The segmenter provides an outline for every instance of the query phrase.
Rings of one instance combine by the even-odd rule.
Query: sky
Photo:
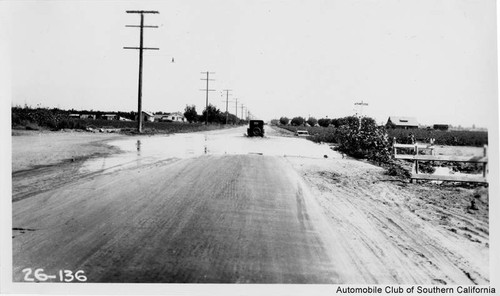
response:
[[[137,111],[138,65],[138,50],[123,50],[124,46],[139,46],[139,29],[124,26],[139,23],[138,14],[127,14],[125,10],[158,10],[159,14],[145,15],[145,24],[160,26],[156,29],[144,29],[144,46],[159,47],[160,51],[145,51],[143,75],[143,110],[168,112],[183,111],[186,105],[194,105],[200,114],[205,106],[204,71],[216,72],[211,75],[209,101],[225,112],[225,89],[231,89],[229,111],[235,113],[235,99],[239,99],[237,115],[241,117],[241,103],[257,118],[267,120],[284,116],[296,117],[336,118],[361,113],[383,123],[390,116],[415,116],[419,123],[429,125],[440,123],[465,126],[490,127],[498,125],[496,22],[495,0],[286,0],[198,0],[164,1],[2,1],[0,5],[8,47],[11,105],[52,107],[110,111]],[[354,103],[362,101],[368,104],[361,111]]]

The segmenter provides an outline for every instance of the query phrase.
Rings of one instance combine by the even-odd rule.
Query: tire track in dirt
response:
[[[356,250],[356,256],[351,256],[351,260],[371,283],[428,284],[489,284],[488,255],[489,251],[487,217],[477,218],[459,206],[466,205],[467,201],[457,204],[448,203],[445,210],[436,200],[451,198],[458,201],[457,192],[465,199],[474,194],[474,190],[432,187],[428,187],[424,184],[402,184],[379,181],[387,178],[381,169],[366,163],[348,159],[328,161],[307,161],[297,158],[288,158],[296,169],[302,172],[303,176],[315,191],[316,198],[334,228],[344,236],[344,248]],[[449,219],[445,226],[440,220],[440,216]],[[459,228],[457,232],[450,231],[448,227]]]

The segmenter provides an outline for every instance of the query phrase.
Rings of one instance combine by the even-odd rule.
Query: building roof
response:
[[[387,123],[391,123],[395,125],[396,126],[418,126],[419,125],[417,119],[413,117],[406,117],[394,116],[390,116]]]
[[[165,116],[179,116],[184,117],[184,114],[181,112],[168,112],[170,113],[159,114],[155,114],[155,118],[161,118]]]

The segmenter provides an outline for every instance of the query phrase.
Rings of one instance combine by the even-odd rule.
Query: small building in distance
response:
[[[386,126],[388,128],[394,128],[413,129],[417,129],[419,126],[417,121],[416,118],[412,117],[408,117],[390,116],[387,121]]]
[[[107,120],[115,120],[117,119],[117,115],[115,114],[104,114],[103,116],[102,114],[102,119]]]
[[[80,114],[69,114],[69,118],[79,119],[80,118]]]
[[[153,122],[155,118],[155,115],[151,112],[146,111],[142,111],[142,118],[144,122]],[[138,119],[137,114],[135,117],[136,122]]]
[[[179,112],[174,112],[172,113],[167,113],[159,114],[155,114],[155,119],[153,120],[160,122],[185,122],[186,120],[183,113]]]
[[[434,130],[441,130],[445,131],[449,130],[449,125],[447,124],[434,124],[433,127]]]
[[[131,119],[119,116],[118,119],[120,121],[133,121]]]
[[[96,119],[96,115],[94,114],[81,114],[80,117],[80,119]]]
[[[157,122],[163,122],[168,121],[168,117],[167,113],[158,113],[154,115],[154,121]]]

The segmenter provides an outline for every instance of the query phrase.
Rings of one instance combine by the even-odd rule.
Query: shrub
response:
[[[388,162],[391,158],[391,145],[385,129],[376,125],[375,120],[366,117],[361,119],[361,120],[355,117],[346,117],[343,122],[346,123],[339,128],[338,133],[339,151],[355,158],[363,158],[380,163]]]
[[[309,117],[306,122],[308,122],[306,123],[310,125],[308,126],[314,127],[317,123],[318,122],[316,118],[312,117]]]
[[[409,178],[411,177],[411,174],[409,170],[404,167],[401,163],[394,161],[390,161],[383,166],[387,169],[386,170],[385,174],[386,174],[390,176],[396,176],[400,177]]]
[[[210,104],[203,110],[201,118],[206,121],[208,118],[208,122],[211,123],[221,123],[225,122],[225,116],[223,117],[222,118],[220,110],[213,105],[211,104]],[[207,115],[208,112],[208,117]]]
[[[279,124],[279,120],[277,119],[272,119],[270,122],[271,125],[276,126]]]
[[[184,112],[184,116],[189,123],[195,122],[198,117],[197,110],[196,112],[196,108],[194,105],[188,106],[190,105],[186,105]]]
[[[336,128],[340,127],[341,124],[340,119],[336,118],[330,120],[330,124]]]
[[[291,120],[291,124],[294,126],[299,126],[304,125],[305,121],[305,119],[301,117],[295,117]]]
[[[322,127],[328,127],[330,125],[331,121],[331,120],[327,118],[323,118],[318,120],[318,124]]]
[[[289,121],[290,120],[286,117],[281,117],[279,120],[280,124],[284,125],[288,125]]]
[[[320,130],[315,130],[319,128],[314,128],[308,127],[307,129],[310,135],[311,135],[308,139],[314,142],[319,143],[338,143],[338,132],[336,128],[330,127],[324,128],[326,127],[319,127]]]

